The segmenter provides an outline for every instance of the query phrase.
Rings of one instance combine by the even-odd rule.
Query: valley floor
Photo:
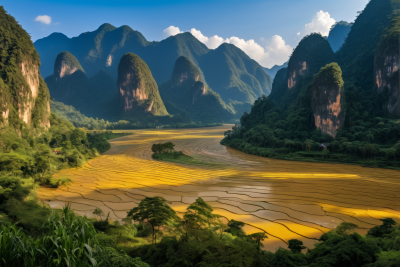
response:
[[[177,212],[183,212],[199,195],[214,208],[214,213],[247,223],[244,229],[248,235],[263,230],[269,237],[264,243],[264,249],[275,251],[278,246],[288,247],[284,242],[293,239],[302,240],[306,246],[312,247],[313,243],[323,234],[344,221],[355,223],[360,227],[356,231],[364,235],[372,226],[381,225],[381,218],[390,217],[400,222],[400,171],[349,165],[284,161],[265,158],[246,154],[219,144],[224,132],[233,126],[225,125],[220,127],[171,130],[150,130],[114,131],[118,132],[133,132],[134,134],[110,140],[111,149],[99,157],[89,161],[83,167],[60,171],[53,176],[73,178],[74,183],[68,187],[51,188],[43,187],[39,188],[39,197],[44,202],[55,208],[61,208],[65,202],[70,202],[76,213],[91,216],[94,209],[99,206],[106,214],[110,211],[110,218],[118,220],[125,218],[126,212],[139,203],[144,197],[163,196]],[[193,157],[205,165],[188,165],[157,161],[151,158],[151,144],[169,141],[177,145],[175,149]]]

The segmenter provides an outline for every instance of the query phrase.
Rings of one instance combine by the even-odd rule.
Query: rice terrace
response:
[[[400,0],[250,0],[246,1],[132,0],[2,0],[0,4],[0,267],[341,267],[400,267]]]
[[[69,177],[74,181],[70,186],[55,188],[41,187],[39,191],[40,199],[54,208],[61,208],[67,202],[71,203],[72,209],[78,214],[90,216],[96,207],[100,208],[106,213],[110,212],[110,219],[121,220],[126,217],[127,211],[138,205],[144,197],[163,196],[174,210],[181,213],[200,196],[211,205],[216,213],[229,220],[233,219],[247,223],[244,228],[247,233],[265,231],[269,238],[264,241],[264,248],[273,251],[280,246],[285,247],[289,239],[298,239],[310,247],[325,233],[333,229],[342,222],[351,222],[358,225],[357,233],[364,234],[371,228],[382,223],[379,219],[390,217],[400,221],[400,173],[395,170],[368,168],[351,165],[297,162],[269,159],[246,154],[220,144],[224,131],[231,129],[232,125],[225,125],[219,127],[190,129],[130,130],[134,134],[110,140],[111,149],[99,157],[89,161],[81,168],[75,168],[59,171],[54,177]],[[151,158],[151,144],[169,140],[176,144],[176,148],[206,164],[203,165],[189,165],[155,160]]]

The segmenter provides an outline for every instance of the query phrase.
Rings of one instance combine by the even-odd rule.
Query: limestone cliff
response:
[[[322,68],[319,73],[315,75],[312,85],[312,94],[311,104],[316,128],[321,129],[322,133],[325,133],[335,137],[337,133],[337,130],[343,126],[345,117],[345,102],[342,75],[342,71],[337,63],[331,63]]]
[[[123,116],[137,116],[145,113],[149,113],[155,115],[162,116],[169,115],[160,96],[157,85],[147,64],[138,56],[132,53],[126,53],[121,59],[118,68],[118,77],[117,84]]]
[[[160,86],[160,93],[163,100],[171,103],[189,113],[189,115],[194,121],[211,122],[229,121],[233,114],[233,111],[222,100],[219,95],[209,88],[199,68],[193,64],[191,60],[181,55],[176,61],[171,79]]]
[[[100,70],[94,77],[87,78],[86,74],[79,61],[71,53],[64,51],[57,56],[54,66],[54,73],[46,78],[46,82],[49,88],[51,96],[56,100],[68,105],[71,105],[78,110],[87,116],[92,117],[106,116],[108,114],[103,114],[105,103],[117,96],[116,83],[104,70]]]
[[[390,114],[396,115],[400,115],[400,108],[399,63],[399,40],[397,34],[396,37],[385,35],[382,39],[379,44],[375,54],[374,67],[374,73],[375,91],[379,93],[385,93],[388,100],[384,103],[382,108]]]
[[[54,65],[54,75],[56,79],[56,80],[70,75],[76,72],[76,71],[80,71],[84,73],[84,71],[81,65],[74,55],[66,51],[65,51],[58,54]]]
[[[40,61],[39,56],[32,42],[28,33],[17,23],[13,17],[6,13],[3,7],[0,6],[0,59],[0,97],[1,101],[0,108],[0,124],[3,126],[10,126],[16,129],[20,134],[24,125],[36,127],[43,126],[47,128],[50,126],[49,120],[50,110],[49,102],[50,98],[47,86],[42,79],[39,71]]]
[[[334,54],[330,45],[326,39],[319,34],[314,33],[307,36],[302,39],[294,51],[290,59],[288,64],[287,77],[287,83],[288,89],[293,89],[301,78],[306,76],[310,76],[318,72],[320,68],[333,61],[334,57]]]

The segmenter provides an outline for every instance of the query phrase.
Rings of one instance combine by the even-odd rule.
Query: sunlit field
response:
[[[351,165],[308,163],[274,160],[246,154],[223,146],[219,144],[224,132],[232,126],[226,125],[222,127],[194,129],[164,130],[133,130],[131,135],[111,140],[112,148],[103,155],[88,162],[81,168],[69,169],[58,172],[54,177],[68,177],[75,181],[69,187],[51,188],[43,187],[38,190],[41,200],[53,207],[62,207],[66,201],[70,203],[77,214],[91,216],[94,209],[99,206],[105,213],[110,212],[110,219],[120,220],[126,216],[126,211],[137,205],[145,196],[163,196],[177,212],[183,212],[190,203],[200,196],[214,208],[214,212],[227,218],[246,222],[245,232],[249,233],[265,231],[269,237],[264,243],[266,249],[274,251],[279,246],[285,247],[288,240],[296,238],[303,241],[309,247],[323,234],[344,221],[355,223],[359,226],[357,231],[362,234],[375,225],[381,225],[380,218],[391,217],[400,223],[400,172],[392,170],[367,168]],[[175,149],[193,157],[205,165],[187,165],[156,161],[151,158],[151,144],[170,141],[177,145]]]

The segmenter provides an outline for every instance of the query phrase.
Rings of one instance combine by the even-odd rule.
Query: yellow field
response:
[[[70,202],[72,207],[77,213],[92,216],[92,212],[97,206],[106,213],[110,212],[110,218],[120,220],[126,216],[126,211],[137,205],[145,196],[161,196],[168,200],[173,208],[178,212],[184,212],[187,206],[200,196],[211,204],[216,212],[228,219],[236,219],[246,223],[246,233],[265,231],[270,238],[264,243],[266,249],[274,251],[278,246],[287,247],[285,242],[294,238],[302,240],[307,246],[311,246],[324,233],[335,227],[343,221],[356,223],[359,227],[358,232],[364,234],[370,228],[381,223],[378,219],[390,217],[400,222],[400,171],[365,168],[358,166],[334,164],[308,163],[274,160],[245,154],[219,144],[224,132],[232,127],[227,125],[213,128],[166,130],[132,130],[135,134],[111,140],[112,148],[103,155],[86,163],[82,168],[69,169],[58,172],[54,177],[69,177],[75,181],[71,186],[55,189],[43,187],[39,189],[39,198],[53,207],[61,207],[66,202]],[[151,144],[170,141],[176,144],[175,148],[204,162],[213,164],[191,166],[151,160]]]

